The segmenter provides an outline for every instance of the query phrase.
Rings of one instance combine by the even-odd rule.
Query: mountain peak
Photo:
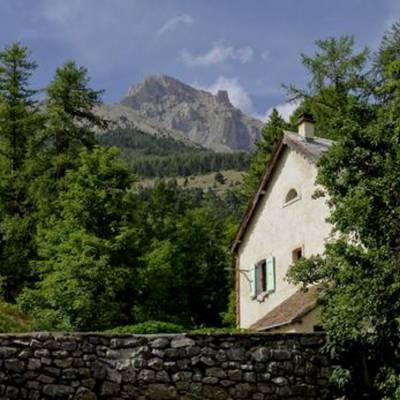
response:
[[[120,103],[136,111],[144,117],[155,121],[168,129],[172,129],[181,132],[191,140],[201,145],[218,151],[249,150],[259,136],[263,124],[259,121],[246,115],[231,104],[227,90],[220,90],[214,95],[206,91],[197,89],[174,78],[167,75],[150,75],[145,77],[144,81],[129,88],[128,95]]]
[[[194,88],[178,80],[167,75],[149,75],[145,77],[143,82],[136,85],[131,86],[128,91],[127,97],[137,96],[144,93],[148,94],[157,95],[174,94],[179,95],[186,94],[193,95]]]
[[[226,104],[228,106],[232,106],[232,105],[229,98],[228,92],[225,90],[218,90],[216,97],[217,97],[218,101],[222,103],[222,104]]]

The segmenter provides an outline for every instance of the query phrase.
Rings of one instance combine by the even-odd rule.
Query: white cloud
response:
[[[299,105],[299,101],[293,101],[291,102],[281,103],[275,106],[268,109],[265,116],[261,119],[264,121],[268,120],[268,119],[271,114],[273,109],[275,108],[279,113],[284,120],[288,121],[290,117],[295,110]]]
[[[246,46],[241,48],[236,48],[232,46],[228,46],[221,44],[214,44],[211,49],[207,52],[203,54],[197,55],[190,53],[187,49],[183,49],[181,53],[181,58],[184,63],[189,66],[207,66],[219,64],[223,63],[229,60],[238,62],[242,64],[247,63],[251,61],[253,57],[254,51],[250,46]]]
[[[165,22],[163,26],[159,29],[158,34],[162,35],[168,32],[174,31],[179,24],[191,25],[194,21],[192,17],[190,15],[186,14],[182,14],[172,18]]]
[[[253,105],[250,96],[244,88],[240,83],[238,78],[228,78],[220,76],[214,83],[208,86],[202,86],[196,82],[193,85],[194,87],[211,92],[216,95],[219,90],[225,90],[228,92],[229,98],[232,104],[243,111],[252,114],[253,112]]]

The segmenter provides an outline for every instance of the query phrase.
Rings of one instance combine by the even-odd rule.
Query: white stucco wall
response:
[[[239,280],[240,298],[239,302],[240,314],[240,326],[245,329],[254,323],[294,293],[298,289],[286,282],[285,277],[288,268],[292,262],[292,250],[298,247],[302,247],[304,257],[322,253],[326,242],[329,237],[331,228],[325,221],[330,211],[324,198],[316,199],[312,198],[316,188],[315,183],[317,172],[316,166],[299,153],[286,148],[263,197],[242,240],[238,253],[240,269]],[[245,272],[254,264],[271,255],[275,257],[276,275],[276,290],[265,298],[263,302],[251,299],[249,279],[251,274]],[[288,205],[284,206],[286,194],[291,188],[295,188],[300,195],[300,199]]]
[[[288,325],[284,325],[267,331],[270,333],[309,333],[314,331],[314,326],[320,325],[319,320],[319,316],[320,314],[318,308],[317,308],[304,315],[300,320]]]

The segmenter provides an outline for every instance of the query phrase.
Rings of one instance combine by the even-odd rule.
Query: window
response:
[[[267,282],[266,275],[266,260],[263,260],[256,265],[256,289],[257,295],[266,291],[266,280]]]
[[[250,285],[250,294],[252,299],[256,298],[261,301],[270,293],[275,291],[275,258],[271,256],[266,259],[262,260],[256,264],[252,266],[251,270]]]
[[[303,256],[303,251],[301,247],[297,248],[292,251],[292,262],[293,264],[300,260]]]
[[[293,188],[291,189],[290,189],[286,195],[285,200],[285,205],[294,202],[294,201],[299,199],[300,197],[297,191]]]

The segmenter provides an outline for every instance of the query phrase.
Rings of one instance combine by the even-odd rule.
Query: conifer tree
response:
[[[282,136],[284,129],[287,129],[288,125],[280,115],[276,109],[274,108],[267,122],[262,131],[260,139],[256,143],[256,150],[252,157],[249,169],[244,178],[243,198],[245,206],[254,194],[256,190],[263,172],[270,158],[275,145],[276,145]]]
[[[31,172],[33,176],[30,194],[36,206],[38,212],[42,213],[41,218],[51,211],[52,206],[63,184],[62,178],[69,169],[75,169],[79,167],[79,155],[82,150],[92,148],[95,144],[95,129],[105,128],[108,123],[95,113],[95,107],[101,104],[101,97],[102,91],[97,91],[89,87],[89,79],[86,68],[77,66],[74,61],[68,61],[61,67],[57,69],[54,77],[47,89],[46,108],[46,126],[40,138],[36,139],[36,153],[35,158],[31,160]]]
[[[30,278],[29,259],[32,255],[32,245],[31,241],[33,228],[31,216],[32,207],[27,197],[29,181],[26,171],[26,164],[29,157],[31,144],[41,125],[42,119],[37,110],[34,99],[35,91],[30,88],[30,78],[37,65],[30,58],[29,50],[17,42],[0,52],[0,206],[1,214],[0,225],[1,245],[0,254],[0,275],[2,279],[4,297],[8,300],[14,300],[21,286]]]
[[[356,117],[360,118],[360,123],[368,121],[368,114],[364,115],[362,110],[357,110],[357,105],[368,100],[373,93],[374,85],[370,78],[366,68],[369,61],[369,49],[365,48],[358,52],[355,51],[354,37],[345,35],[338,38],[330,38],[316,41],[316,52],[312,55],[301,54],[302,63],[311,77],[306,88],[301,89],[293,85],[287,86],[289,97],[292,101],[300,101],[302,110],[312,113],[316,120],[316,135],[334,139],[338,138],[343,121],[343,116],[352,114],[352,118]]]
[[[83,330],[104,329],[125,323],[131,318],[131,310],[134,296],[135,270],[140,239],[139,230],[133,222],[135,213],[135,198],[130,191],[132,176],[125,164],[121,161],[117,149],[106,149],[96,147],[90,150],[82,150],[77,161],[79,168],[67,170],[63,182],[67,190],[61,191],[56,201],[59,212],[51,214],[46,221],[40,221],[36,238],[38,249],[38,259],[32,263],[39,276],[38,281],[33,288],[25,289],[18,299],[20,306],[34,317],[36,329]]]

